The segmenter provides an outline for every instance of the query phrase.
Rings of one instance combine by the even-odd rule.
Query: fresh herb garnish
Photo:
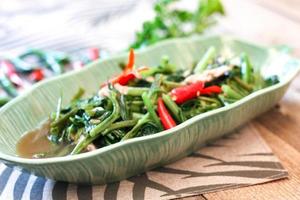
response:
[[[134,42],[129,46],[132,48],[138,48],[150,45],[162,40],[170,38],[191,36],[190,35],[202,33],[210,26],[215,23],[213,16],[217,14],[225,15],[225,13],[222,4],[220,0],[200,0],[196,11],[191,11],[182,9],[172,8],[172,4],[173,5],[180,0],[159,0],[154,6],[155,16],[153,20],[147,21],[143,23],[142,30],[136,33],[136,37]]]

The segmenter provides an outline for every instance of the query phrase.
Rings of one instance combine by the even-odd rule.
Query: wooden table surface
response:
[[[212,193],[206,194],[199,196],[186,198],[183,200],[200,200],[204,199],[225,200],[258,199],[264,199],[268,200],[273,199],[279,200],[294,199],[300,199],[300,74],[293,82],[288,91],[277,107],[269,111],[251,122],[268,144],[280,160],[289,173],[289,178],[264,184]],[[220,25],[221,31],[251,41],[268,45],[275,45],[286,44],[294,49],[293,55],[300,57],[300,0],[223,0],[227,13],[226,18],[221,20]]]

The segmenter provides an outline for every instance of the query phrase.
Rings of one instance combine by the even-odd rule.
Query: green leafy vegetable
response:
[[[159,65],[150,67],[144,70],[136,69],[134,78],[128,85],[119,83],[114,84],[110,83],[106,86],[103,86],[97,94],[89,98],[82,98],[84,90],[80,89],[74,96],[66,107],[62,107],[62,98],[60,97],[57,104],[57,109],[51,114],[50,121],[50,128],[48,134],[48,138],[56,148],[51,152],[41,152],[34,157],[42,157],[72,155],[100,148],[137,137],[152,135],[164,130],[170,129],[183,122],[202,113],[211,111],[235,102],[258,90],[279,83],[278,76],[272,76],[266,79],[252,65],[248,56],[244,53],[238,57],[242,62],[235,65],[231,64],[233,61],[216,54],[217,50],[211,47],[201,59],[195,70],[176,70],[176,67],[165,56]]]
[[[150,45],[162,40],[170,38],[178,37],[182,37],[189,36],[193,34],[203,33],[208,27],[214,23],[213,15],[218,14],[224,15],[224,10],[220,0],[199,0],[198,7],[195,12],[181,9],[171,9],[172,5],[179,1],[177,0],[160,0],[154,5],[155,16],[153,20],[144,22],[143,25],[142,30],[136,33],[136,40],[129,46],[133,48],[138,48]]]

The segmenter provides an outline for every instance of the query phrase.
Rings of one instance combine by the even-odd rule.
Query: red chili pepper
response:
[[[2,62],[1,60],[0,68],[3,69],[4,72],[11,81],[15,84],[21,87],[25,86],[24,85],[24,83],[20,76],[19,76],[15,70],[15,68],[13,64],[9,61],[7,60],[3,60]]]
[[[121,85],[127,85],[129,81],[133,80],[136,78],[137,78],[139,72],[150,69],[147,67],[142,67],[138,69],[137,68],[137,72],[134,72],[134,59],[135,61],[134,50],[132,49],[130,49],[130,55],[129,53],[128,63],[126,67],[123,71],[121,75],[115,77],[109,80],[108,83],[114,84],[118,83]],[[105,83],[100,86],[101,88],[107,85],[107,83]]]
[[[119,83],[121,85],[127,85],[128,82],[136,78],[136,75],[132,72],[131,72],[127,74],[122,74],[116,77],[109,80],[108,83],[114,84]],[[105,83],[101,85],[101,88],[107,85],[107,83]]]
[[[205,95],[211,95],[213,93],[218,94],[222,92],[222,91],[221,87],[220,87],[216,85],[212,85],[214,86],[210,86],[202,89],[200,93]]]
[[[99,59],[100,55],[99,54],[99,49],[97,48],[90,48],[89,51],[89,56],[90,60],[94,61],[98,59]]]
[[[43,78],[44,80],[44,74],[42,70],[43,69],[38,69],[34,70],[32,73],[31,71],[30,78],[32,81],[36,81],[37,82],[42,80]]]
[[[131,80],[135,79],[136,77],[134,73],[132,72],[131,72],[127,74],[122,74],[119,78],[118,83],[121,85],[127,85],[127,83]]]
[[[164,128],[165,128],[165,130],[172,128],[176,126],[176,123],[170,114],[165,106],[163,101],[161,97],[159,98],[158,99],[158,103],[157,108],[158,114],[160,118]]]
[[[193,84],[192,84],[176,88],[171,91],[171,96],[174,101],[179,104],[183,103],[191,99],[195,98],[200,95],[201,92],[204,86],[204,83],[202,82],[198,82]]]
[[[131,48],[129,53],[128,62],[126,68],[124,69],[124,73],[127,73],[133,70],[135,61],[135,57],[134,50],[135,49]]]
[[[146,67],[142,67],[138,69],[137,68],[137,72],[134,72],[132,71],[128,73],[121,74],[118,78],[117,84],[118,82],[121,85],[127,85],[128,82],[134,79],[139,77],[139,73],[142,71],[148,70],[150,68]]]

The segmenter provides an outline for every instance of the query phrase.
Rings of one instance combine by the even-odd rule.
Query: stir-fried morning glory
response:
[[[62,98],[59,99],[56,111],[52,113],[48,122],[46,138],[51,144],[52,149],[46,150],[30,155],[37,158],[78,154],[84,152],[90,151],[133,138],[154,134],[174,127],[197,115],[231,104],[258,90],[280,82],[276,76],[264,79],[259,72],[255,70],[248,55],[244,53],[233,58],[226,58],[218,54],[216,47],[210,47],[194,67],[184,70],[176,68],[167,57],[163,57],[158,66],[140,67],[136,64],[134,50],[130,50],[128,62],[124,66],[121,74],[111,78],[105,83],[101,85],[97,94],[88,98],[82,98],[84,90],[80,88],[68,106],[62,107]]]

